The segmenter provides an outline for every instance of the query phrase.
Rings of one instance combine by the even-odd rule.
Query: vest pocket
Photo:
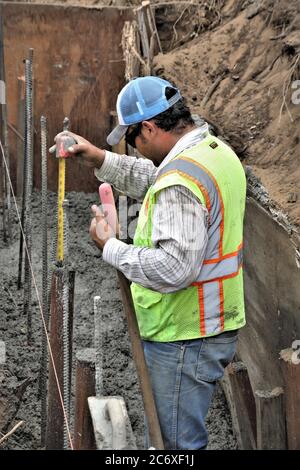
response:
[[[145,309],[147,309],[161,301],[162,297],[162,294],[158,292],[148,289],[134,283],[132,283],[131,287],[134,303],[141,307]]]

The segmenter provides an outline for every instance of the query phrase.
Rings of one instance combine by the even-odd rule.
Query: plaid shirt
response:
[[[106,242],[103,252],[103,259],[108,263],[124,273],[128,279],[150,289],[164,293],[173,292],[188,287],[197,277],[201,269],[205,254],[208,239],[207,230],[207,211],[198,198],[188,189],[180,185],[175,185],[164,189],[159,193],[153,214],[152,248],[129,245],[113,237]],[[149,187],[154,183],[158,171],[178,154],[200,142],[207,133],[207,126],[205,125],[186,134],[177,142],[158,168],[149,160],[142,158],[131,157],[106,151],[105,159],[101,169],[96,169],[95,174],[98,179],[112,184],[116,189],[141,202]],[[192,249],[191,246],[191,230],[192,232]],[[177,205],[174,213],[174,205]]]

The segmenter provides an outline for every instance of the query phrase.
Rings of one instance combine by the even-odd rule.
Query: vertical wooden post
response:
[[[227,399],[231,414],[233,426],[237,439],[239,448],[245,450],[256,448],[256,414],[255,401],[246,366],[243,362],[238,361],[232,363],[226,368],[224,376],[222,380],[222,386]]]
[[[257,450],[277,450],[286,449],[286,435],[285,420],[283,400],[283,390],[281,387],[277,387],[270,391],[259,390],[255,391],[256,412],[257,422]]]
[[[58,269],[53,273],[51,289],[51,298],[50,317],[51,321],[50,332],[50,340],[53,357],[56,368],[59,383],[61,391],[63,391],[63,303],[62,299],[63,289],[63,269]],[[47,431],[46,434],[46,450],[63,449],[64,425],[64,416],[54,371],[50,359],[49,364],[48,401]]]
[[[74,277],[75,273],[71,271],[67,277],[64,268],[57,267],[53,273],[51,288],[50,325],[50,342],[54,361],[62,398],[64,393],[63,382],[64,367],[63,308],[63,288],[67,278],[69,280],[69,337],[68,341],[69,347],[69,363],[72,364],[72,343],[73,321],[74,293]],[[51,359],[49,362],[48,397],[46,444],[46,450],[64,449],[64,437],[65,419],[56,379]],[[70,374],[70,386],[71,384],[71,372]]]
[[[281,351],[280,356],[282,360],[281,364],[285,383],[284,390],[285,388],[285,408],[287,428],[287,441],[289,450],[300,450],[300,383],[300,368],[299,359],[296,352],[290,348]]]
[[[88,403],[88,397],[95,396],[95,350],[92,348],[86,348],[78,352],[76,356],[76,379],[75,402],[75,415],[74,438],[74,449],[79,450],[89,450],[96,449],[96,447],[92,421],[89,410]]]

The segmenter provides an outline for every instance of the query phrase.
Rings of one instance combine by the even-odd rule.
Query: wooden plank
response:
[[[146,60],[148,60],[150,55],[150,43],[145,20],[145,14],[143,6],[140,6],[135,10],[137,19],[138,26],[140,34],[142,46],[142,50],[143,56]]]
[[[64,368],[63,351],[63,308],[62,301],[63,277],[61,271],[53,272],[51,285],[50,328],[50,342],[53,356],[53,360],[56,368],[58,382],[62,391],[63,389],[63,372]],[[46,439],[46,450],[56,450],[63,449],[64,427],[64,416],[61,404],[61,400],[57,385],[56,376],[51,359],[49,365],[48,394],[47,424]]]
[[[75,402],[75,415],[74,438],[74,450],[91,450],[96,449],[95,439],[93,431],[93,427],[88,405],[88,397],[95,395],[95,350],[92,348],[86,348],[78,352],[76,356],[77,361],[76,366],[76,379]]]
[[[244,233],[244,285],[247,325],[239,332],[238,355],[247,366],[253,390],[271,390],[278,386],[284,387],[283,376],[278,357],[281,350],[292,344],[293,340],[300,337],[300,317],[299,313],[300,303],[300,270],[297,266],[296,247],[288,231],[281,225],[263,208],[250,196],[247,203]],[[297,235],[297,246],[300,246],[300,240]]]
[[[257,450],[277,450],[286,449],[286,432],[284,408],[283,397],[283,390],[281,387],[277,387],[270,391],[264,390],[256,390],[255,393],[256,411],[257,433]]]
[[[162,48],[156,25],[155,16],[151,7],[150,2],[149,0],[142,2],[142,8],[143,6],[145,13],[146,11],[147,20],[151,34],[151,39],[155,38],[155,42],[156,46],[153,47],[153,55],[156,55],[158,52],[163,53]],[[150,41],[150,50],[151,48],[151,40]]]
[[[287,432],[287,441],[289,450],[300,450],[300,399],[299,401],[300,393],[300,369],[299,358],[296,350],[289,348],[280,352],[282,370],[283,370],[284,381],[286,418]],[[298,347],[299,349],[299,342]]]
[[[35,109],[35,122],[38,123],[41,115],[45,115],[48,121],[49,147],[55,135],[61,130],[62,122],[65,116],[70,116],[71,130],[83,136],[98,147],[109,148],[106,142],[106,138],[110,131],[110,110],[114,109],[118,93],[124,84],[124,62],[120,46],[123,23],[134,18],[133,10],[129,8],[95,7],[60,5],[3,2],[5,59],[7,83],[8,121],[18,129],[18,78],[22,75],[24,66],[23,61],[29,47],[33,47],[35,52],[34,75],[36,82]],[[66,191],[97,191],[97,182],[92,169],[84,168],[75,161],[68,165],[66,177]],[[57,191],[57,163],[55,158],[49,156],[49,190]],[[40,143],[38,137],[35,143],[34,186],[40,189]],[[11,168],[13,181],[16,185],[16,155],[17,137],[10,131],[11,156],[12,154]]]
[[[222,380],[222,386],[227,399],[231,414],[234,431],[237,438],[239,449],[256,449],[256,416],[255,401],[246,366],[241,362],[233,362],[226,368],[224,376]]]

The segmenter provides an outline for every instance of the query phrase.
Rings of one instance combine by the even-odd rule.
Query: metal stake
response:
[[[63,359],[64,363],[63,370],[63,389],[64,405],[66,412],[68,418],[70,414],[70,343],[70,339],[69,332],[70,334],[69,317],[69,277],[68,266],[64,264],[63,271],[64,269],[63,284],[63,296],[62,300],[63,304]],[[68,240],[69,236],[68,231],[68,214],[67,210],[69,203],[69,201],[65,199],[63,202],[64,218],[64,256],[67,256],[68,252]],[[68,449],[68,436],[66,426],[64,423],[64,449]]]
[[[103,395],[103,324],[101,304],[101,296],[94,296],[94,314],[95,336],[95,354],[96,352],[95,361],[95,367],[96,377],[95,381],[96,383],[96,396],[100,396]]]
[[[27,160],[27,171],[25,176],[26,184],[25,219],[25,231],[26,243],[28,252],[25,257],[24,286],[24,314],[27,318],[27,340],[29,345],[32,340],[32,323],[31,298],[32,282],[29,264],[31,257],[32,230],[31,219],[32,182],[33,156],[33,118],[32,97],[33,93],[32,84],[32,48],[30,51],[30,59],[26,59],[25,64],[26,96],[26,103],[25,107],[26,111],[26,144],[25,157]]]
[[[6,86],[5,77],[4,49],[3,44],[3,22],[2,7],[1,7],[0,14],[1,14],[0,21],[0,76],[1,94],[0,98],[1,110],[2,132],[2,137],[5,157],[6,159],[8,170],[9,171],[10,167],[10,163],[8,139],[7,113],[7,109],[5,87]],[[3,212],[3,237],[5,243],[9,242],[11,238],[11,225],[10,221],[11,201],[10,187],[8,182],[7,174],[3,162],[2,163],[2,168]]]
[[[26,193],[27,183],[26,179],[28,174],[27,165],[27,133],[26,120],[27,122],[26,115],[26,82],[25,83],[25,94],[24,117],[23,115],[24,123],[24,142],[23,149],[24,153],[23,158],[23,182],[22,201],[21,220],[21,224],[23,229],[25,235],[25,210],[27,197]],[[19,253],[18,274],[17,288],[20,289],[22,285],[23,258],[23,234],[20,229]],[[26,77],[25,80],[26,81]]]
[[[40,121],[41,123],[41,184],[42,206],[42,303],[44,319],[48,329],[49,318],[48,301],[48,248],[47,225],[47,122],[46,117],[42,116]],[[43,326],[42,328],[42,352],[41,359],[40,380],[39,389],[41,401],[41,446],[43,447],[45,443],[47,412],[47,379],[48,349],[46,336]]]

